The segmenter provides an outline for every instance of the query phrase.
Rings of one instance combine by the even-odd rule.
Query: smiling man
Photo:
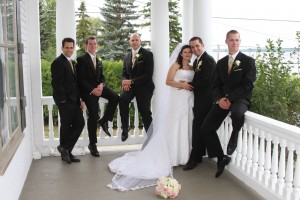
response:
[[[148,51],[141,46],[141,42],[140,35],[135,33],[130,36],[129,43],[132,49],[129,53],[126,54],[124,60],[123,64],[122,81],[122,91],[120,95],[120,99],[119,103],[122,126],[122,139],[123,143],[128,137],[128,133],[130,129],[129,124],[129,105],[132,99],[135,97],[137,102],[138,110],[141,115],[144,125],[146,131],[147,131],[152,121],[151,101],[153,94],[154,88],[154,84],[152,78],[154,67],[154,63],[153,56],[152,52]]]
[[[217,171],[214,177],[219,177],[223,172],[226,165],[228,165],[231,159],[228,155],[231,155],[237,147],[238,134],[244,123],[244,114],[249,108],[251,103],[250,101],[256,78],[256,71],[255,60],[239,51],[239,47],[241,42],[239,33],[235,30],[232,30],[227,33],[225,42],[227,45],[229,54],[217,62],[216,71],[212,87],[214,104],[201,127],[201,132],[204,136],[207,147],[208,156],[211,158],[216,157],[218,158],[217,165]],[[224,155],[218,136],[215,132],[229,113],[232,120],[232,126],[233,128],[227,149],[227,155]]]

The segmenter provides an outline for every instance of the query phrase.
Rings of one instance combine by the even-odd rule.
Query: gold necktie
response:
[[[134,64],[136,59],[136,54],[137,54],[136,50],[133,50],[132,57],[132,64]]]
[[[72,60],[70,58],[69,63],[70,63],[73,74],[74,74],[74,68],[72,62]]]
[[[228,68],[228,72],[229,74],[232,68],[233,62],[233,58],[230,54],[229,57]]]
[[[94,68],[96,69],[96,57],[93,57],[92,61],[93,61]]]

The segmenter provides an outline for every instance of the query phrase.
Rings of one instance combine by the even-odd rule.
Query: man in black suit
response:
[[[210,158],[217,157],[217,171],[214,177],[219,177],[223,172],[226,165],[228,165],[231,159],[228,155],[231,155],[236,148],[237,144],[238,134],[244,123],[244,113],[248,110],[251,103],[250,101],[254,85],[254,81],[256,80],[256,71],[255,60],[239,51],[240,41],[240,35],[236,30],[232,30],[227,33],[225,41],[228,47],[229,55],[221,59],[217,62],[216,71],[214,78],[213,87],[212,86],[214,104],[201,127],[202,134],[204,135],[207,148],[208,155]],[[227,154],[225,156],[218,137],[215,131],[218,129],[230,111],[231,112],[232,126],[233,128],[227,150]]]
[[[80,93],[77,81],[77,77],[75,69],[71,59],[74,49],[75,43],[72,38],[64,38],[62,41],[62,54],[55,59],[51,65],[51,72],[53,92],[53,97],[56,104],[58,108],[60,117],[61,124],[60,131],[60,144],[57,148],[61,154],[62,160],[70,164],[72,162],[80,162],[80,160],[74,157],[71,152],[79,137],[83,129],[84,125],[84,120],[82,110],[84,104],[80,100]]]
[[[122,91],[120,97],[120,103],[119,101],[121,119],[123,131],[122,132],[122,141],[124,141],[128,138],[129,126],[129,105],[132,100],[135,96],[138,108],[138,109],[143,121],[146,132],[152,122],[151,101],[155,87],[152,78],[154,66],[153,54],[145,49],[141,47],[141,40],[139,34],[135,33],[130,36],[129,44],[133,48],[129,53],[125,55],[123,67],[122,78]]]
[[[87,107],[88,113],[88,120],[87,124],[90,144],[88,145],[91,155],[98,157],[100,156],[96,146],[97,140],[97,123],[99,123],[105,133],[109,136],[111,136],[108,129],[108,121],[112,121],[118,102],[118,94],[105,85],[105,78],[103,74],[103,70],[102,63],[96,56],[97,49],[98,45],[96,37],[92,36],[86,39],[86,44],[87,52],[82,56],[77,58],[77,67],[78,79],[82,98],[85,103]],[[103,116],[99,121],[99,116],[98,112],[99,108],[99,98],[101,97],[107,99],[108,103],[105,111]]]
[[[195,168],[198,164],[202,162],[202,158],[206,153],[206,149],[204,140],[203,136],[200,131],[201,130],[201,126],[206,116],[210,110],[213,104],[211,87],[213,78],[213,74],[215,70],[216,66],[216,62],[213,57],[208,54],[204,49],[204,44],[201,38],[197,37],[194,37],[190,39],[189,43],[194,54],[197,57],[194,62],[193,66],[195,73],[192,83],[189,83],[193,86],[194,96],[194,104],[193,111],[194,115],[192,131],[192,149],[189,161],[185,167],[183,167],[183,170],[190,170]]]

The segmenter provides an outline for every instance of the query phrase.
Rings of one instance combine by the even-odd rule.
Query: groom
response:
[[[119,105],[120,109],[120,113],[122,125],[122,135],[121,139],[123,142],[128,139],[129,125],[129,105],[132,99],[135,97],[137,102],[138,110],[141,115],[144,125],[146,131],[147,131],[152,121],[151,100],[153,95],[154,87],[155,87],[152,78],[154,67],[154,63],[153,56],[152,52],[148,51],[141,46],[141,42],[140,35],[136,33],[133,33],[130,38],[129,43],[132,48],[130,52],[125,55],[123,67],[122,78],[122,91],[120,95]]]
[[[204,43],[200,37],[194,37],[190,39],[189,43],[194,55],[197,57],[193,64],[193,68],[195,72],[194,78],[192,83],[194,95],[194,105],[193,110],[194,116],[192,128],[192,149],[190,157],[187,165],[183,167],[184,172],[185,171],[194,169],[198,164],[202,162],[202,158],[206,153],[206,151],[204,139],[201,133],[201,126],[207,114],[210,110],[213,104],[211,88],[213,76],[216,66],[216,62],[213,57],[208,54],[204,49]]]
[[[228,165],[231,159],[228,155],[231,155],[237,147],[237,143],[238,135],[244,123],[244,114],[249,108],[251,103],[250,100],[256,78],[256,71],[255,60],[239,51],[240,41],[240,35],[236,30],[232,30],[227,33],[225,41],[228,47],[229,55],[221,59],[217,62],[216,71],[212,88],[214,104],[201,127],[201,132],[204,136],[207,147],[207,151],[210,158],[217,157],[217,171],[215,175],[216,178],[222,174],[226,165]],[[227,149],[227,155],[224,154],[219,138],[215,131],[218,129],[230,111],[231,112],[230,116],[232,120],[232,126],[233,128]]]

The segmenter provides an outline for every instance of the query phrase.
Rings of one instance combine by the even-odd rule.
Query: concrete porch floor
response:
[[[81,159],[81,163],[75,163],[69,164],[62,162],[60,157],[45,157],[39,160],[34,160],[31,167],[19,199],[22,200],[115,200],[119,199],[126,200],[144,200],[163,199],[155,195],[155,187],[151,187],[135,191],[121,192],[107,188],[106,184],[110,183],[113,175],[109,170],[107,165],[112,160],[123,155],[126,151],[139,149],[139,146],[135,146],[130,145],[124,149],[119,146],[113,147],[99,147],[101,157],[97,158],[90,156],[88,152],[86,156],[76,156]],[[182,186],[182,188],[176,200],[261,200],[263,198],[250,188],[225,170],[223,175],[219,178],[214,177],[216,170],[216,162],[205,157],[202,164],[193,170],[189,171],[183,171],[181,166],[174,168],[174,176]]]

